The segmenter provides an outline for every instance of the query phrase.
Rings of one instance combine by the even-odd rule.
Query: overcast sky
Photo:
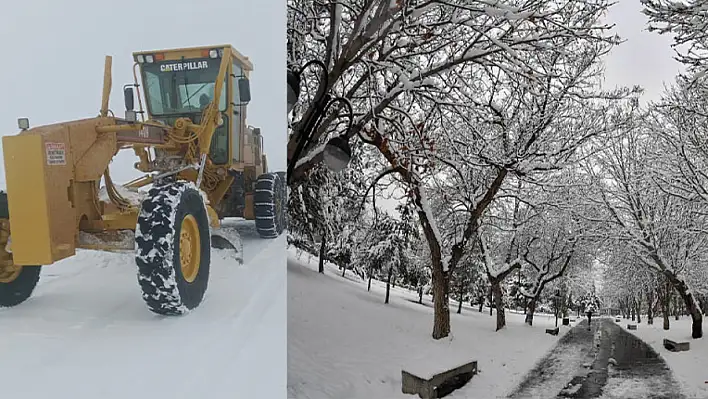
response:
[[[285,35],[286,17],[285,0],[171,0],[125,0],[109,2],[82,0],[47,1],[43,0],[10,1],[0,14],[0,43],[3,50],[3,59],[0,63],[0,131],[2,135],[17,134],[17,117],[28,117],[32,126],[97,116],[100,108],[104,55],[113,55],[113,90],[109,107],[119,116],[124,116],[122,85],[132,82],[132,51],[221,44],[231,44],[239,51],[250,58],[254,65],[251,80],[252,101],[249,106],[247,123],[261,128],[270,170],[285,170],[286,110],[285,87]],[[140,174],[131,169],[136,156],[129,150],[123,152],[111,167],[114,180],[122,182]]]
[[[626,86],[639,85],[643,87],[645,91],[642,103],[659,99],[664,89],[664,84],[670,84],[674,78],[682,69],[679,63],[673,59],[674,53],[671,47],[672,39],[668,36],[646,31],[647,17],[641,12],[642,8],[640,0],[621,0],[611,7],[607,17],[607,22],[615,25],[615,30],[625,42],[614,49],[607,57],[605,61],[606,65],[605,84],[609,86],[626,85]]]

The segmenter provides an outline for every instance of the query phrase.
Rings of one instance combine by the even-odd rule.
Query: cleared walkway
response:
[[[551,398],[654,399],[680,399],[684,398],[677,383],[663,359],[645,343],[621,328],[609,319],[603,318],[598,320],[594,320],[589,330],[586,319],[573,327],[543,359],[530,372],[509,397],[511,399]]]

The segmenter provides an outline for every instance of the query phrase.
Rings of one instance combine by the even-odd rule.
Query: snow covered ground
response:
[[[654,319],[654,325],[646,325],[646,318],[642,315],[642,323],[637,325],[637,330],[627,330],[630,333],[638,337],[650,345],[659,355],[663,357],[673,372],[687,398],[694,399],[703,399],[708,398],[708,343],[705,337],[701,339],[691,339],[691,318],[684,316],[677,321],[672,317],[670,321],[670,330],[664,331],[662,327],[663,319],[659,317]],[[690,342],[690,350],[682,352],[670,352],[663,347],[664,337],[679,342]],[[625,331],[628,323],[637,323],[622,318],[620,324]],[[704,319],[703,327],[706,334],[706,324]]]
[[[317,260],[304,254],[299,258],[294,249],[288,249],[288,398],[300,399],[351,398],[412,398],[401,393],[401,369],[429,372],[442,367],[452,367],[471,360],[477,360],[480,373],[463,388],[452,393],[449,397],[489,399],[502,397],[511,392],[534,365],[569,328],[561,327],[561,336],[555,337],[545,334],[545,329],[554,325],[554,318],[549,315],[537,315],[533,327],[525,325],[521,314],[507,313],[507,328],[499,332],[494,332],[495,318],[468,307],[463,308],[462,315],[454,314],[456,307],[451,306],[453,337],[436,342],[431,337],[433,319],[430,298],[424,298],[424,306],[413,302],[417,300],[417,294],[400,288],[392,290],[391,304],[384,305],[385,284],[377,282],[372,285],[372,292],[366,292],[366,284],[349,274],[343,279],[336,267],[328,265],[324,275],[317,274]]]
[[[182,317],[161,317],[149,312],[141,298],[136,276],[136,267],[132,255],[82,251],[75,256],[45,268],[34,296],[18,307],[0,310],[0,368],[3,376],[2,396],[18,399],[61,397],[76,399],[143,398],[207,398],[284,397],[286,390],[286,276],[283,270],[285,259],[285,235],[275,240],[259,239],[251,222],[241,221],[237,223],[244,242],[244,266],[239,266],[221,250],[213,251],[210,282],[204,301],[194,312]]]

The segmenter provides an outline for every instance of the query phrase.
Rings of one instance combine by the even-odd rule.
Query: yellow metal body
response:
[[[109,164],[120,149],[132,149],[138,158],[136,168],[147,174],[123,186],[123,190],[142,187],[153,182],[148,169],[155,160],[157,150],[182,160],[189,165],[199,164],[203,156],[207,156],[200,187],[209,198],[208,214],[212,228],[221,224],[216,211],[234,179],[229,171],[237,171],[252,182],[267,169],[259,134],[245,124],[246,107],[231,100],[239,78],[247,78],[253,67],[249,60],[228,45],[133,53],[134,58],[160,55],[163,61],[186,61],[203,57],[206,50],[223,49],[211,102],[202,110],[200,124],[193,123],[188,117],[179,117],[170,124],[147,112],[140,113],[148,116],[140,122],[117,118],[109,108],[108,100],[111,90],[111,57],[106,57],[101,108],[99,117],[36,127],[2,138],[11,229],[12,257],[15,265],[48,265],[75,254],[76,247],[107,250],[118,248],[108,240],[106,244],[82,243],[79,238],[82,232],[108,236],[119,230],[135,230],[139,204],[127,200],[110,179]],[[214,131],[223,123],[223,113],[229,116],[227,132],[238,132],[238,145],[229,142],[227,162],[214,163],[209,154]],[[196,182],[200,176],[195,168],[176,173],[178,178]],[[253,219],[252,195],[246,191],[244,218]],[[226,111],[220,110],[219,95],[226,84]],[[108,198],[99,198],[99,186],[103,177]],[[9,229],[9,225],[0,227],[0,239]],[[141,87],[148,87],[144,73]],[[240,68],[240,77],[233,73],[236,67]],[[138,94],[141,112],[143,102]]]

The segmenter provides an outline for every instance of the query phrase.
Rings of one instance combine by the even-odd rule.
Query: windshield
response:
[[[153,115],[163,115],[193,113],[200,113],[208,103],[212,101],[214,93],[214,88],[220,65],[220,59],[201,58],[181,61],[167,61],[150,64],[142,64],[146,87],[145,91],[149,112]],[[220,96],[220,110],[224,111],[226,107],[226,84],[223,84]]]

